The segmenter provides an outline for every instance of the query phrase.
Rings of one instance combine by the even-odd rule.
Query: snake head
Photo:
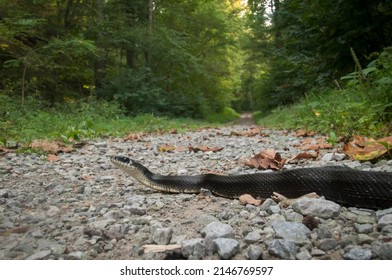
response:
[[[134,167],[134,163],[135,163],[133,160],[127,157],[123,156],[110,156],[110,159],[112,163],[118,167],[123,168],[131,169]]]
[[[113,164],[127,173],[135,177],[138,174],[147,174],[151,172],[145,167],[136,161],[124,156],[110,156],[110,159]]]

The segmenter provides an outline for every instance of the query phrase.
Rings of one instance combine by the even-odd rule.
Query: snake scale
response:
[[[177,193],[198,193],[203,189],[207,189],[216,195],[231,198],[236,198],[243,194],[248,194],[260,198],[269,198],[273,192],[277,192],[287,197],[297,197],[314,192],[326,198],[342,205],[376,209],[382,209],[392,207],[392,173],[379,171],[362,171],[344,167],[300,168],[274,172],[237,175],[232,176],[209,174],[190,176],[185,175],[177,176],[166,176],[153,173],[141,164],[127,157],[119,156],[111,156],[112,163],[130,175],[139,182],[153,189],[164,192]]]

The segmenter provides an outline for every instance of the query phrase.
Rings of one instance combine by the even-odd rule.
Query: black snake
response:
[[[190,176],[185,175],[179,176],[166,176],[153,173],[141,164],[127,157],[117,156],[112,156],[111,160],[113,164],[129,174],[143,184],[153,189],[165,192],[178,193],[198,193],[202,189],[206,189],[217,195],[229,198],[236,198],[243,194],[249,194],[254,197],[265,198],[270,197],[274,191],[288,197],[295,197],[314,192],[342,205],[376,209],[380,209],[392,207],[392,173],[379,171],[360,171],[345,167],[332,167],[310,168],[293,169],[275,172],[248,174],[232,176],[209,174]]]

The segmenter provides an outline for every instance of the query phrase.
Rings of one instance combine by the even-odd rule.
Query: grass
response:
[[[25,143],[30,143],[36,139],[61,140],[65,142],[72,140],[90,139],[101,137],[119,137],[136,132],[144,132],[169,131],[175,129],[179,132],[212,125],[212,123],[206,121],[183,118],[171,118],[149,114],[142,115],[131,117],[124,115],[119,106],[103,101],[99,101],[82,102],[78,104],[73,104],[65,106],[59,106],[49,109],[44,104],[39,104],[34,100],[28,100],[22,108],[18,103],[3,95],[0,95],[0,145],[6,146],[16,142]]]
[[[388,96],[384,96],[383,94],[377,95],[377,92],[372,92],[373,96],[369,96],[366,92],[351,88],[344,90],[326,90],[311,94],[292,106],[282,107],[277,108],[267,115],[264,115],[259,112],[255,112],[254,116],[258,124],[265,126],[288,129],[304,129],[311,130],[329,135],[336,135],[342,138],[347,139],[356,134],[374,137],[382,137],[390,134],[392,130],[391,120],[392,116],[388,109],[391,104],[388,104]]]

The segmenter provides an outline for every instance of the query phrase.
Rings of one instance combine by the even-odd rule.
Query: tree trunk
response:
[[[153,11],[154,1],[152,0],[148,0],[148,7],[147,18],[148,32],[148,36],[151,37],[153,26]],[[145,52],[145,61],[147,65],[150,64],[151,60],[151,56],[147,50]]]
[[[96,44],[97,48],[102,48],[102,44],[103,36],[100,30],[100,26],[101,26],[104,20],[103,8],[104,6],[104,0],[94,0],[95,9],[96,13],[97,33]],[[105,77],[105,73],[106,61],[104,57],[100,56],[96,59],[95,64],[95,88],[98,89],[102,87],[103,81]]]

